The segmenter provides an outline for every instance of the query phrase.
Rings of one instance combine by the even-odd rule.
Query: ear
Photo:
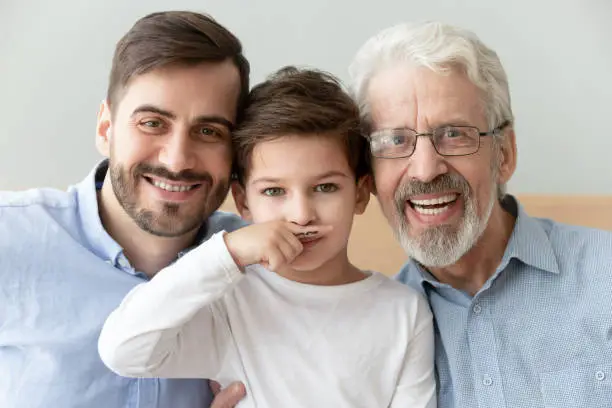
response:
[[[355,214],[360,215],[364,213],[366,209],[370,199],[371,190],[372,182],[372,177],[369,175],[365,175],[360,178],[357,183],[356,193],[356,197]]]
[[[517,160],[517,150],[515,133],[513,127],[505,128],[503,139],[501,142],[498,160],[499,165],[498,178],[498,184],[506,184],[512,176],[516,168]]]
[[[105,99],[101,104],[99,110],[97,118],[96,139],[96,147],[100,154],[108,158],[110,149],[110,142],[112,131],[112,121],[110,107]]]
[[[247,199],[245,188],[237,181],[233,181],[231,185],[231,189],[234,202],[238,212],[242,218],[248,221],[252,222],[252,216],[249,209]]]
[[[369,176],[368,174],[368,182],[370,193],[375,196],[377,195],[376,185],[375,180],[375,176],[373,170],[372,172]]]

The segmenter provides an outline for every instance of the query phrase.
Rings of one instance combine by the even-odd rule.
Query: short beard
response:
[[[394,233],[407,255],[426,267],[442,267],[454,264],[474,246],[485,230],[496,200],[496,184],[494,183],[491,189],[491,198],[481,219],[477,214],[477,203],[466,180],[458,174],[444,174],[429,182],[412,181],[398,187],[394,196],[396,214]],[[458,227],[450,225],[438,225],[427,229],[417,237],[410,237],[409,232],[409,226],[404,211],[409,197],[420,194],[442,193],[450,190],[459,191],[463,198],[463,217]]]
[[[139,164],[130,175],[120,164],[115,164],[111,162],[109,166],[110,179],[113,191],[120,205],[140,229],[156,236],[169,238],[181,236],[199,228],[216,209],[223,203],[229,188],[229,180],[223,180],[213,189],[213,177],[208,173],[197,174],[190,171],[185,171],[175,174],[162,167],[155,167],[145,164]],[[154,175],[175,181],[197,182],[204,185],[198,188],[211,188],[206,197],[206,202],[202,204],[194,216],[188,217],[184,215],[181,220],[181,204],[171,203],[164,203],[161,211],[157,212],[143,207],[137,202],[136,182],[144,174]]]

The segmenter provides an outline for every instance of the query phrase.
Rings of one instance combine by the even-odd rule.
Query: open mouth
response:
[[[160,189],[165,191],[178,193],[191,191],[201,186],[201,183],[187,184],[182,183],[178,184],[173,184],[172,182],[159,180],[160,179],[154,179],[149,177],[143,176],[145,180],[154,186]]]
[[[441,214],[450,209],[453,204],[457,201],[459,197],[459,193],[454,193],[434,198],[428,199],[409,199],[408,202],[412,209],[414,209],[418,213],[424,215],[437,215]]]

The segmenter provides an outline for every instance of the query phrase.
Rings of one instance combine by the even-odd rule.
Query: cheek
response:
[[[481,216],[496,193],[496,184],[497,180],[494,179],[494,172],[492,171],[491,164],[483,158],[483,160],[476,161],[467,166],[455,166],[455,171],[466,180],[471,190],[473,199],[476,201],[478,212]]]
[[[383,207],[387,207],[392,204],[395,191],[401,180],[405,167],[406,166],[399,166],[400,163],[395,163],[394,160],[387,160],[375,159],[373,165],[374,179],[376,191],[376,195]],[[395,159],[395,161],[399,161],[401,159]]]
[[[248,194],[247,197],[249,210],[254,223],[260,223],[279,220],[283,219],[283,211],[282,200],[264,197],[260,195]]]
[[[198,160],[198,167],[204,169],[213,175],[217,175],[220,177],[228,177],[231,168],[232,152],[230,147],[226,145],[217,145],[215,146],[204,146],[200,148],[197,154]]]
[[[138,132],[129,130],[122,132],[115,131],[112,136],[110,153],[114,161],[122,163],[128,166],[145,161],[155,154],[155,144],[151,143],[150,139],[145,137]]]
[[[341,228],[351,225],[354,216],[355,206],[355,190],[350,191],[346,190],[339,194],[335,194],[324,197],[317,204],[317,215],[319,220],[323,223],[331,225],[335,225]]]

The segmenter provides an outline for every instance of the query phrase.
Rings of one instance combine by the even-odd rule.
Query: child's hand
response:
[[[277,271],[283,266],[289,264],[304,250],[299,237],[310,238],[316,235],[323,235],[331,230],[331,226],[300,226],[293,223],[282,221],[272,221],[264,223],[255,224],[239,229],[224,236],[227,247],[234,260],[241,268],[253,264],[259,264],[273,271]]]

